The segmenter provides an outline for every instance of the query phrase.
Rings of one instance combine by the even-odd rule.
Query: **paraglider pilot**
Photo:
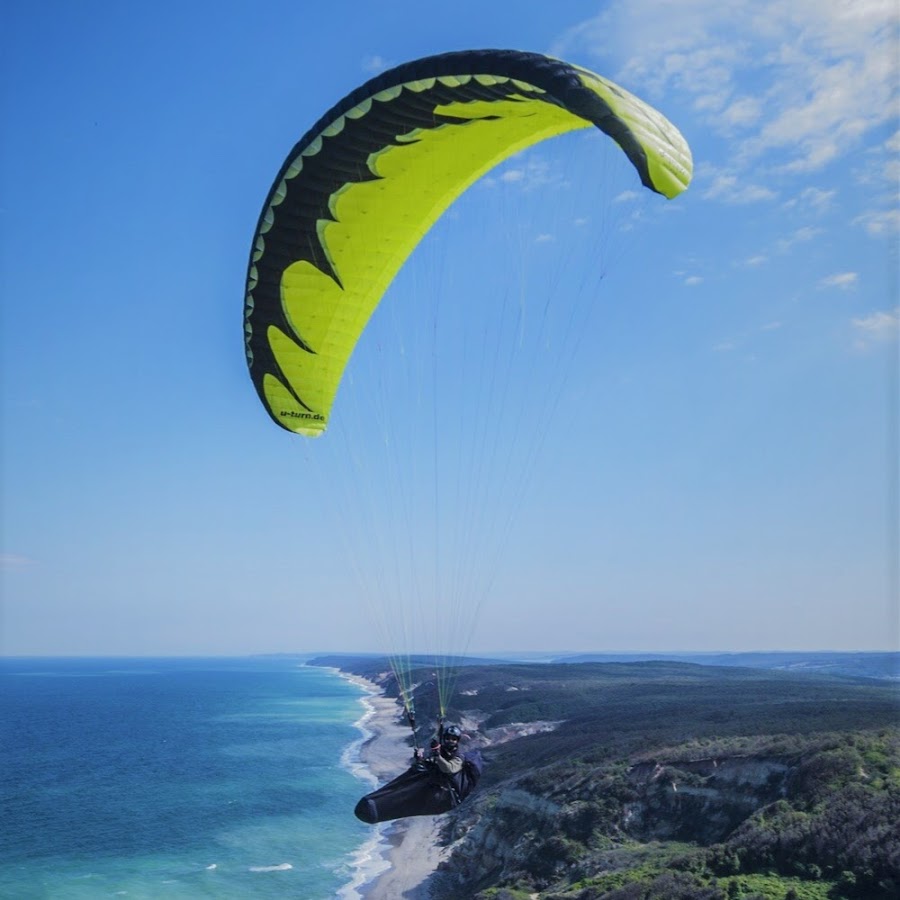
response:
[[[429,753],[423,757],[417,749],[409,769],[389,783],[365,796],[358,802],[354,811],[358,819],[370,824],[411,816],[442,814],[456,807],[468,796],[478,783],[483,765],[480,753],[476,750],[461,754],[458,747],[463,733],[457,725],[439,727],[437,738],[432,742]]]
[[[451,776],[456,775],[462,770],[464,761],[459,752],[459,745],[462,734],[460,728],[454,724],[441,728],[439,737],[431,743],[431,759],[441,773]]]

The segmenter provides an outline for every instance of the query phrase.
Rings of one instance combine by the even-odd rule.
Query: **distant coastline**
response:
[[[594,653],[560,654],[548,660],[558,663],[667,661],[684,662],[710,666],[756,668],[791,671],[798,673],[821,674],[878,679],[900,680],[900,651],[740,651],[722,652],[645,653]]]
[[[900,680],[900,650],[880,651],[820,651],[763,650],[757,651],[605,651],[577,652],[559,651],[497,652],[459,659],[460,667],[519,664],[538,665],[601,663],[675,662],[713,667],[779,670],[799,674],[819,674],[879,680]],[[377,668],[384,668],[383,658],[373,654],[352,653],[340,654],[310,655],[310,664],[374,675]],[[430,658],[413,656],[410,664],[428,666],[433,662]]]

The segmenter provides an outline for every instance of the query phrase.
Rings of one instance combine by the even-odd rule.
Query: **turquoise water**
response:
[[[356,724],[364,713],[363,691],[329,670],[302,666],[297,659],[262,658],[237,660],[3,660],[0,673],[0,896],[11,898],[196,898],[292,897],[313,899],[356,896],[349,887],[378,837],[353,817],[354,803],[369,787],[352,773],[352,749],[362,735]]]

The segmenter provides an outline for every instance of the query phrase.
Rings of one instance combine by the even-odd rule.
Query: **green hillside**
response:
[[[436,899],[470,897],[480,900],[675,900],[893,898],[900,895],[900,709],[896,685],[886,681],[671,662],[467,666],[459,671],[453,716],[466,722],[473,743],[483,743],[487,766],[481,786],[469,801],[445,818],[444,838],[453,848],[436,888]],[[389,695],[395,688],[382,660],[344,659],[326,662],[382,681]],[[434,716],[433,688],[428,667],[416,671],[418,721]]]

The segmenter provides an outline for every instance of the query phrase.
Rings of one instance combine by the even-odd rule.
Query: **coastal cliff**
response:
[[[487,900],[672,900],[682,900],[892,898],[900,891],[900,740],[896,686],[863,680],[648,662],[630,665],[478,666],[461,670],[454,717],[466,723],[489,762],[482,785],[472,798],[440,822],[444,859],[421,895],[441,900],[463,896]],[[417,707],[428,708],[428,670],[423,670]],[[382,686],[391,693],[390,676],[382,675]]]

